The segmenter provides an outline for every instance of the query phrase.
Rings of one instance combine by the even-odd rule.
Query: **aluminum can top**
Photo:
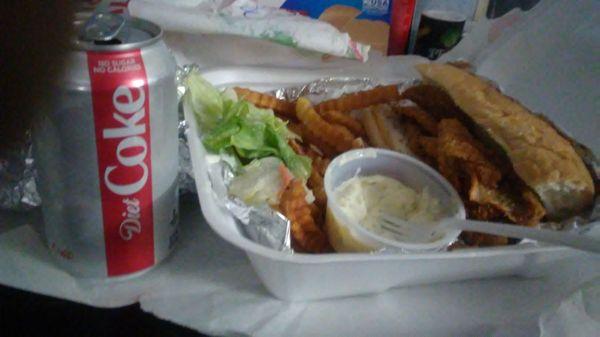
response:
[[[86,20],[76,20],[74,24],[76,29],[77,35],[72,42],[73,48],[77,50],[105,52],[123,51],[142,48],[153,44],[161,40],[162,36],[162,29],[157,25],[151,22],[137,18],[109,13],[98,13],[93,15]]]

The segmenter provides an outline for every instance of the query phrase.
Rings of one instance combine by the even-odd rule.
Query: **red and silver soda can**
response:
[[[116,277],[143,271],[153,267],[170,253],[177,238],[178,212],[177,174],[178,168],[178,134],[177,97],[175,79],[176,63],[163,42],[161,28],[147,21],[110,14],[98,14],[79,27],[80,33],[68,58],[65,73],[58,83],[51,110],[41,116],[34,126],[34,152],[38,174],[38,187],[42,197],[42,208],[47,243],[68,271],[78,276],[95,278]]]

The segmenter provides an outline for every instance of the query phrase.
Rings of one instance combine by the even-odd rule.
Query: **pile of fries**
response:
[[[368,146],[365,130],[361,121],[353,116],[351,112],[371,106],[395,101],[400,98],[396,85],[378,86],[371,90],[345,95],[339,98],[322,102],[314,106],[308,99],[303,97],[293,102],[282,100],[269,95],[242,88],[234,88],[238,96],[260,108],[272,109],[278,117],[288,122],[288,128],[298,136],[299,140],[291,140],[290,144],[296,153],[310,157],[312,161],[312,171],[306,185],[313,191],[315,202],[310,204],[306,201],[306,193],[301,181],[294,181],[287,186],[281,197],[279,209],[291,222],[292,245],[296,251],[308,253],[317,253],[332,252],[324,227],[327,199],[323,184],[324,173],[332,158],[350,149]]]
[[[292,102],[243,88],[234,88],[239,97],[261,108],[272,109],[278,117],[288,122],[288,128],[300,137],[289,142],[296,153],[310,157],[312,161],[312,171],[307,183],[316,198],[310,205],[306,200],[306,192],[301,181],[294,181],[287,186],[281,197],[279,209],[291,222],[292,245],[296,251],[308,253],[332,252],[324,227],[327,199],[323,185],[324,173],[332,158],[348,150],[368,146],[386,148],[416,156],[438,170],[457,190],[465,203],[469,218],[484,220],[505,220],[524,225],[536,224],[544,215],[543,208],[535,196],[526,189],[522,190],[519,206],[503,195],[504,184],[513,180],[503,178],[507,171],[497,162],[490,161],[486,149],[471,136],[463,120],[457,119],[454,109],[458,109],[444,93],[430,85],[421,84],[412,87],[400,94],[397,85],[378,86],[373,89],[349,94],[314,105],[306,98],[302,97]],[[463,240],[471,246],[508,244],[507,238],[475,233],[463,233]],[[458,172],[469,172],[466,177]]]

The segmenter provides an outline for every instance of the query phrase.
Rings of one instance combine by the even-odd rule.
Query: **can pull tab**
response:
[[[121,31],[125,24],[125,18],[120,15],[109,13],[97,13],[90,17],[85,24],[81,33],[83,40],[102,42],[112,41]]]

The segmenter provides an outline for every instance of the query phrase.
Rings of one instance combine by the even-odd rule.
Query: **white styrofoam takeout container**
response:
[[[402,255],[398,254],[338,253],[317,255],[284,253],[254,243],[242,235],[229,212],[219,205],[209,182],[206,158],[207,153],[202,144],[193,114],[184,107],[185,117],[190,126],[187,134],[201,208],[208,223],[222,238],[245,251],[257,274],[269,291],[280,299],[296,301],[311,300],[378,292],[395,287],[455,281],[478,278],[487,278],[507,275],[536,276],[543,275],[546,266],[562,260],[576,257],[580,252],[563,247],[526,243],[504,247],[466,249],[449,252],[438,252]],[[261,91],[266,91],[288,86],[295,86],[325,77],[362,77],[369,76],[381,83],[394,83],[418,77],[411,66],[423,59],[416,58],[391,69],[370,69],[366,68],[310,70],[259,68],[223,68],[202,71],[202,75],[215,86],[221,89],[228,87],[241,86]]]

